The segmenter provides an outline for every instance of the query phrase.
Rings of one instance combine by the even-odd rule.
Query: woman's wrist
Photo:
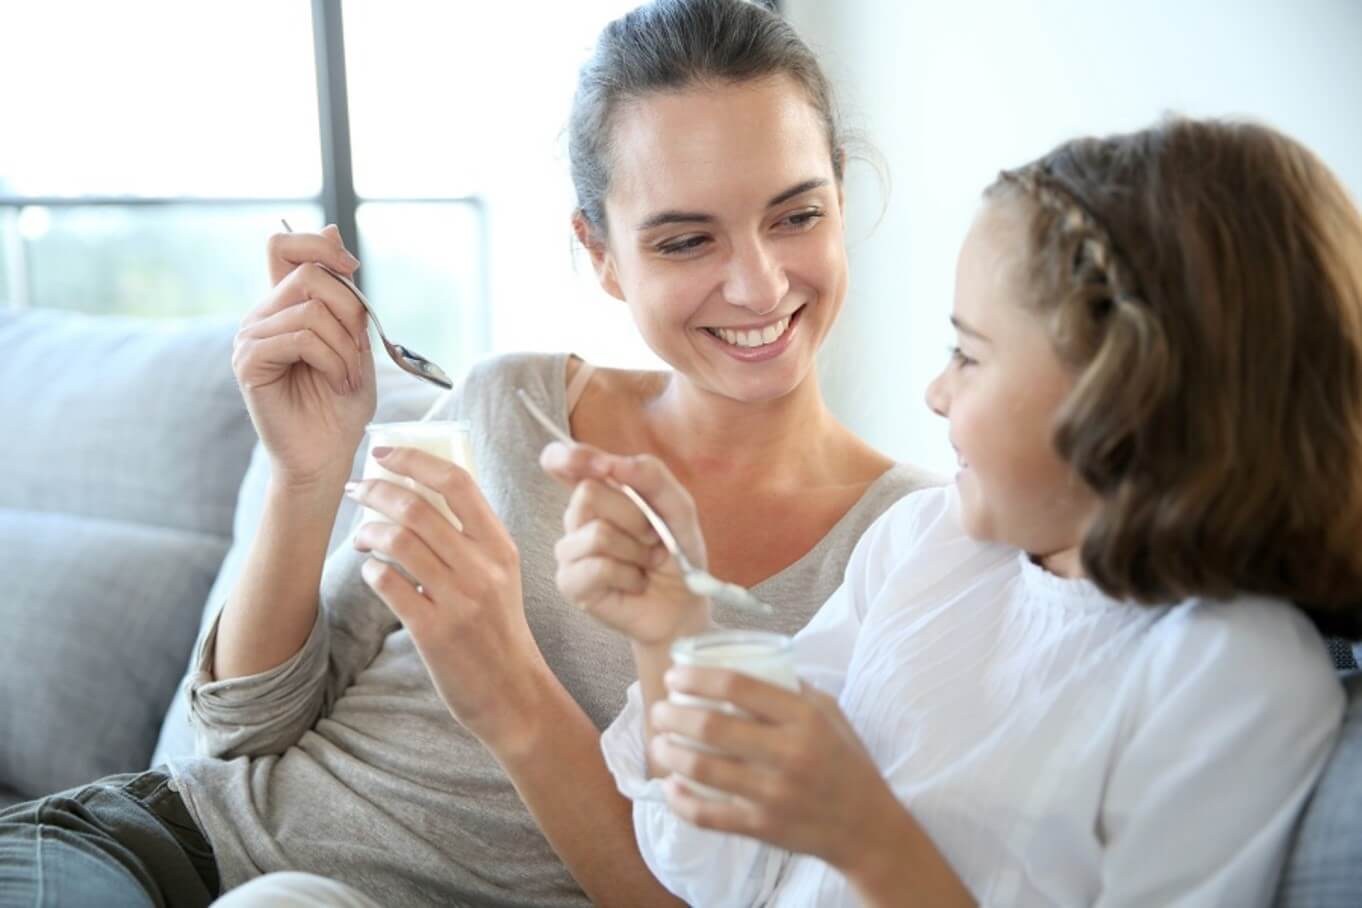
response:
[[[495,713],[479,728],[470,728],[504,766],[510,767],[522,760],[542,757],[545,743],[552,739],[558,726],[557,717],[576,704],[543,659],[538,658],[507,675],[516,678],[503,700],[495,706]]]
[[[344,491],[345,484],[350,478],[350,471],[337,469],[312,475],[307,478],[293,477],[277,473],[272,470],[266,489],[266,497],[301,513],[310,513],[314,511],[329,511],[328,516],[333,519]]]

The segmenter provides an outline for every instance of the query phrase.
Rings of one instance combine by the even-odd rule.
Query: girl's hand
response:
[[[556,547],[557,585],[566,599],[643,646],[656,646],[709,628],[709,602],[688,590],[678,568],[638,507],[611,483],[629,484],[649,502],[671,529],[688,558],[699,567],[706,564],[705,550],[693,499],[659,459],[645,455],[627,457],[607,454],[588,445],[551,443],[543,451],[540,462],[545,471],[573,489],[564,520],[566,534]]]
[[[338,485],[348,473],[365,425],[372,419],[376,402],[374,368],[367,330],[367,316],[356,297],[320,265],[350,276],[359,264],[343,247],[337,229],[330,225],[319,234],[275,234],[267,245],[272,292],[243,318],[234,343],[233,368],[254,425],[270,455],[273,478],[288,484],[303,484],[331,478]]]
[[[833,698],[807,685],[798,693],[728,670],[675,665],[663,678],[670,691],[731,703],[749,715],[736,717],[705,708],[682,706],[661,699],[650,708],[651,725],[655,733],[648,745],[653,767],[672,774],[664,783],[668,804],[677,815],[697,826],[756,838],[790,851],[818,856],[855,882],[869,858],[887,855],[902,862],[905,830],[916,828],[913,820],[895,796]],[[734,795],[730,800],[707,799],[686,787],[685,778]],[[702,752],[674,736],[697,742],[716,752]]]
[[[459,531],[428,502],[409,489],[381,480],[365,480],[347,487],[347,496],[389,518],[393,523],[371,521],[361,526],[352,542],[358,551],[380,554],[400,564],[402,569],[371,557],[362,566],[363,579],[392,610],[410,634],[441,697],[453,715],[497,753],[507,752],[528,736],[535,713],[536,696],[548,670],[524,617],[518,548],[466,470],[417,449],[397,447],[373,452],[387,470],[409,477],[442,495],[464,527]]]

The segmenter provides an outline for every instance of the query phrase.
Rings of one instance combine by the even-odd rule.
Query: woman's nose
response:
[[[765,315],[777,309],[789,290],[789,282],[782,264],[760,243],[743,244],[733,251],[723,290],[726,301],[733,305],[748,309],[758,315]]]

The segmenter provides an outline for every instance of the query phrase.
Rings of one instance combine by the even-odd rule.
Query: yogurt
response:
[[[366,429],[369,439],[369,452],[366,457],[362,474],[364,479],[382,479],[412,490],[434,506],[457,529],[462,529],[462,524],[442,495],[406,476],[387,470],[373,457],[372,450],[377,447],[406,447],[420,450],[459,466],[476,476],[469,443],[469,428],[466,422],[455,420],[426,420],[370,424]],[[362,521],[390,522],[387,517],[369,508],[364,508]]]
[[[795,670],[791,637],[782,634],[758,631],[722,630],[677,640],[671,648],[672,661],[676,664],[729,669],[793,691],[799,691],[799,680]],[[680,705],[710,709],[732,715],[747,714],[730,702],[695,696],[673,691],[668,694],[669,701]],[[686,786],[704,797],[721,800],[729,798],[726,793],[687,779]],[[712,749],[692,739],[676,736],[679,742],[694,749],[708,751]]]

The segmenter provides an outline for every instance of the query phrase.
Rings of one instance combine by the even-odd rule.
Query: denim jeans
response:
[[[218,894],[219,876],[211,849],[164,770],[110,776],[91,784],[0,810],[0,908],[95,908],[207,906]]]

